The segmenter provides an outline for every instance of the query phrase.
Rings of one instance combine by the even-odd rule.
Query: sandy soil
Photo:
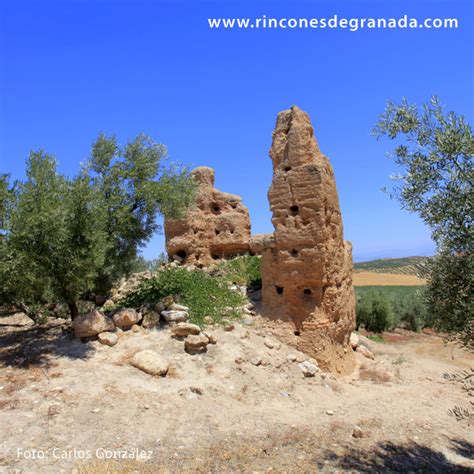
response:
[[[282,343],[270,349],[263,343],[269,332],[256,317],[252,325],[237,324],[231,333],[219,328],[211,330],[218,342],[202,355],[187,355],[183,349],[183,342],[171,338],[169,329],[123,333],[115,347],[103,346],[96,341],[85,344],[71,338],[67,327],[0,329],[0,472],[224,472],[342,472],[474,472],[474,436],[472,426],[449,415],[448,410],[454,406],[467,404],[466,396],[458,386],[444,380],[443,373],[473,367],[474,359],[463,351],[446,349],[439,337],[406,333],[389,343],[370,343],[376,355],[375,363],[356,353],[359,367],[350,377],[338,378],[324,373],[305,379],[297,363],[306,357]],[[171,367],[167,378],[153,377],[131,366],[128,360],[140,349],[154,349],[170,361]],[[103,460],[104,456],[136,456],[136,450],[147,459]],[[356,426],[360,428],[361,438],[352,437]],[[288,354],[294,354],[299,361],[288,360]],[[255,358],[260,358],[262,363],[254,366]]]
[[[374,286],[372,285],[381,286],[417,286],[426,284],[427,281],[414,275],[394,274],[386,273],[380,273],[364,271],[353,271],[353,282],[354,286]]]

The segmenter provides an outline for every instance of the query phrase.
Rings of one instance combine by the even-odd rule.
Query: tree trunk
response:
[[[79,315],[77,306],[75,302],[71,302],[73,303],[68,303],[69,311],[70,309],[71,320],[73,320]]]

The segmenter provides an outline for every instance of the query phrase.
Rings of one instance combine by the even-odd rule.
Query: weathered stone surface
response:
[[[190,354],[195,354],[199,353],[206,352],[209,341],[207,337],[202,334],[196,335],[190,335],[186,337],[185,342],[185,351]]]
[[[0,317],[0,326],[16,326],[20,327],[33,325],[34,321],[23,312],[18,312],[10,316]]]
[[[147,328],[145,329],[153,328],[159,326],[160,322],[160,313],[157,313],[159,312],[153,310],[149,310],[144,314],[142,322],[142,327]]]
[[[355,326],[355,303],[352,285],[352,265],[351,244],[343,241],[343,227],[333,171],[329,161],[319,150],[308,115],[296,107],[279,113],[274,133],[270,156],[273,162],[273,179],[268,195],[273,216],[272,221],[275,229],[271,245],[264,249],[262,257],[263,311],[267,317],[286,322],[289,334],[299,350],[314,357],[322,369],[347,373],[354,368],[354,357],[352,351],[348,351],[350,335]]]
[[[187,264],[208,265],[215,263],[221,259],[248,253],[250,238],[250,220],[247,208],[243,205],[240,197],[219,191],[214,188],[214,170],[207,167],[199,167],[192,172],[198,188],[195,207],[189,210],[185,218],[177,220],[165,219],[165,232],[167,252],[170,258]]]
[[[365,357],[369,359],[374,360],[375,358],[374,354],[368,349],[364,346],[363,345],[359,345],[358,347],[357,345],[356,351],[363,355]]]
[[[113,320],[116,326],[121,328],[125,328],[130,327],[140,321],[142,317],[140,313],[138,313],[135,309],[129,308],[122,308],[117,311],[113,316]]]
[[[161,357],[158,353],[152,350],[143,350],[135,354],[131,362],[131,365],[151,375],[165,376],[168,371],[169,366],[168,362]]]
[[[162,311],[161,314],[165,319],[168,322],[186,322],[189,317],[188,313],[185,311],[174,311],[170,310],[172,311]]]
[[[185,337],[191,335],[196,335],[200,333],[201,331],[199,326],[194,324],[184,322],[180,322],[171,328],[172,335],[178,337]]]
[[[98,339],[100,343],[106,345],[110,346],[114,346],[118,341],[118,337],[115,333],[109,332],[103,332],[98,335]]]
[[[102,313],[96,310],[94,310],[86,314],[77,316],[73,322],[73,326],[76,337],[89,337],[94,336],[103,332],[114,330],[114,325],[113,321]]]
[[[256,234],[251,237],[249,247],[249,253],[252,255],[261,255],[266,248],[270,247],[273,242],[273,234]]]
[[[355,333],[351,333],[350,338],[350,344],[352,348],[353,349],[355,350],[359,344],[359,336]]]
[[[300,362],[299,366],[302,372],[305,377],[314,377],[319,370],[319,368],[314,364],[308,361],[305,361],[301,363]]]

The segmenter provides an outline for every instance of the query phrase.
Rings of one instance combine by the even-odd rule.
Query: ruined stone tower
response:
[[[262,257],[263,313],[269,318],[281,321],[285,329],[280,332],[282,337],[289,339],[302,351],[314,357],[323,369],[346,373],[352,370],[354,364],[353,355],[349,345],[349,337],[355,325],[355,303],[352,282],[352,254],[351,243],[343,241],[343,228],[333,170],[329,161],[319,150],[308,115],[295,106],[278,114],[270,154],[273,164],[273,180],[268,194],[275,232],[271,244],[264,249]]]
[[[197,167],[192,173],[198,187],[195,207],[191,208],[183,219],[165,219],[165,229],[166,247],[170,259],[177,259],[187,264],[203,265],[204,266],[216,263],[221,259],[248,253],[250,243],[250,220],[247,208],[243,205],[240,197],[235,195],[222,192],[214,188],[214,169],[206,167]]]

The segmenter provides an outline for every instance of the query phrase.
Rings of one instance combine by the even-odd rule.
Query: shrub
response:
[[[240,316],[237,307],[245,303],[243,295],[229,289],[225,278],[211,276],[200,270],[189,271],[183,268],[170,268],[158,272],[154,278],[143,282],[137,290],[120,302],[120,306],[139,307],[144,303],[155,304],[161,301],[164,297],[172,295],[176,301],[190,308],[190,321],[203,326],[204,316],[209,316],[216,322],[222,322],[223,317],[230,318]]]
[[[235,258],[221,263],[220,269],[225,277],[228,281],[238,285],[242,285],[255,290],[261,289],[262,285],[261,274],[261,258],[257,256],[252,256],[248,255]]]
[[[363,297],[359,297],[357,303],[357,327],[363,325],[366,330],[380,333],[386,330],[396,327],[398,321],[393,311],[390,300],[380,292],[367,292]]]

